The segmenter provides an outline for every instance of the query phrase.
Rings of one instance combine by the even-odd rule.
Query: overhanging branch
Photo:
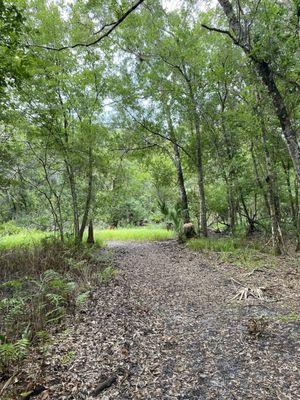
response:
[[[32,45],[29,47],[35,47],[42,48],[47,50],[60,51],[68,49],[73,49],[79,47],[89,47],[99,43],[101,41],[106,37],[108,37],[126,18],[146,0],[139,0],[131,6],[117,21],[107,24],[103,25],[97,32],[96,34],[102,33],[105,28],[110,27],[107,31],[103,33],[96,39],[90,42],[86,43],[77,43],[72,45],[64,46],[57,48],[49,46],[37,45]]]
[[[233,41],[235,44],[239,44],[238,43],[236,39],[231,33],[230,31],[217,28],[208,26],[205,24],[201,24],[202,27],[210,31],[212,31],[228,35]]]

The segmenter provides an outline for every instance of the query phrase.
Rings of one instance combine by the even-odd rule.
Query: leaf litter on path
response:
[[[294,303],[288,305],[279,298],[273,303],[266,305],[265,296],[254,296],[245,303],[231,302],[233,287],[231,278],[238,280],[245,276],[242,269],[231,266],[219,265],[214,259],[188,250],[174,241],[145,243],[115,243],[111,245],[119,272],[115,279],[95,290],[86,308],[68,320],[68,331],[57,334],[48,350],[42,369],[38,362],[31,365],[32,371],[39,369],[40,382],[48,389],[38,398],[56,400],[86,399],[119,400],[163,400],[255,399],[267,400],[300,398],[298,362],[299,358],[299,325],[295,323],[280,324],[274,317],[279,313],[287,313]],[[291,297],[297,302],[296,280],[299,276],[294,276],[292,289],[283,284],[283,272],[266,273],[264,278],[253,273],[245,287],[269,287],[276,282],[283,288],[280,297]],[[249,323],[260,317],[269,319],[266,329],[259,335],[249,335]]]

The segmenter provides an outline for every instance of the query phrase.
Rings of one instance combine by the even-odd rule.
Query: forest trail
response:
[[[299,339],[299,326],[295,323],[278,324],[274,319],[259,338],[249,334],[248,324],[251,317],[264,314],[272,319],[284,306],[277,302],[266,302],[259,300],[236,302],[230,301],[238,289],[232,278],[254,283],[258,279],[262,282],[266,279],[275,279],[271,272],[267,272],[265,278],[256,273],[245,279],[245,270],[220,264],[206,256],[188,250],[174,241],[161,242],[145,243],[114,242],[110,244],[119,272],[116,278],[94,292],[91,303],[69,322],[68,330],[57,335],[55,343],[44,366],[44,384],[48,389],[40,397],[44,399],[80,399],[125,400],[129,399],[158,400],[184,399],[188,400],[273,399],[297,399],[300,391],[297,367],[297,336]],[[112,377],[110,387],[93,396],[93,392],[102,381]]]

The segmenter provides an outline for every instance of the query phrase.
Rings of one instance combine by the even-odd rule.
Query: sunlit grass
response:
[[[254,269],[256,268],[271,267],[275,266],[277,262],[276,257],[269,253],[267,253],[262,244],[256,241],[248,241],[242,238],[225,238],[201,238],[190,240],[186,246],[192,250],[214,252],[219,254],[219,258],[224,262],[248,268]]]
[[[175,233],[172,231],[158,227],[139,227],[135,228],[121,228],[110,230],[95,230],[94,237],[95,235],[95,241],[98,245],[102,245],[104,241],[114,240],[119,241],[144,241],[167,240],[175,237]],[[43,239],[53,235],[53,233],[43,232],[37,230],[21,229],[16,233],[7,235],[0,237],[0,250],[6,250],[24,247],[29,247],[39,245]],[[86,238],[86,234],[84,238]]]
[[[218,252],[232,252],[239,248],[241,244],[240,245],[240,240],[231,238],[197,238],[199,239],[194,239],[189,241],[187,244],[188,247],[193,250],[197,250],[201,251],[206,250]]]
[[[100,230],[96,230],[94,235],[96,242],[101,241],[109,241],[113,240],[120,241],[153,241],[166,240],[171,239],[175,237],[175,233],[173,231],[161,228],[153,227],[140,227],[136,228],[121,228],[109,230],[110,229]]]
[[[35,230],[25,230],[25,229],[17,233],[1,237],[0,238],[0,250],[6,250],[23,247],[30,247],[38,244],[46,237],[50,235],[48,232],[43,232]]]

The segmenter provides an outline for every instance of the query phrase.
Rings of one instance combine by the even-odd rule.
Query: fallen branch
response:
[[[0,391],[0,395],[2,395],[7,387],[9,386],[11,382],[19,373],[20,372],[15,372],[5,383],[1,389]]]
[[[264,272],[264,270],[260,268],[254,268],[253,270],[248,273],[247,273],[244,275],[248,277],[251,276],[256,272]]]
[[[92,393],[93,396],[95,397],[99,395],[102,391],[108,388],[114,383],[116,382],[117,376],[115,375],[113,375],[108,378],[104,378],[104,381],[103,379]]]
[[[238,301],[245,300],[246,300],[250,297],[256,298],[262,300],[264,299],[263,292],[265,289],[265,287],[249,288],[251,287],[243,287],[243,288],[236,293],[236,295],[230,300],[232,301],[236,299],[238,299]]]

